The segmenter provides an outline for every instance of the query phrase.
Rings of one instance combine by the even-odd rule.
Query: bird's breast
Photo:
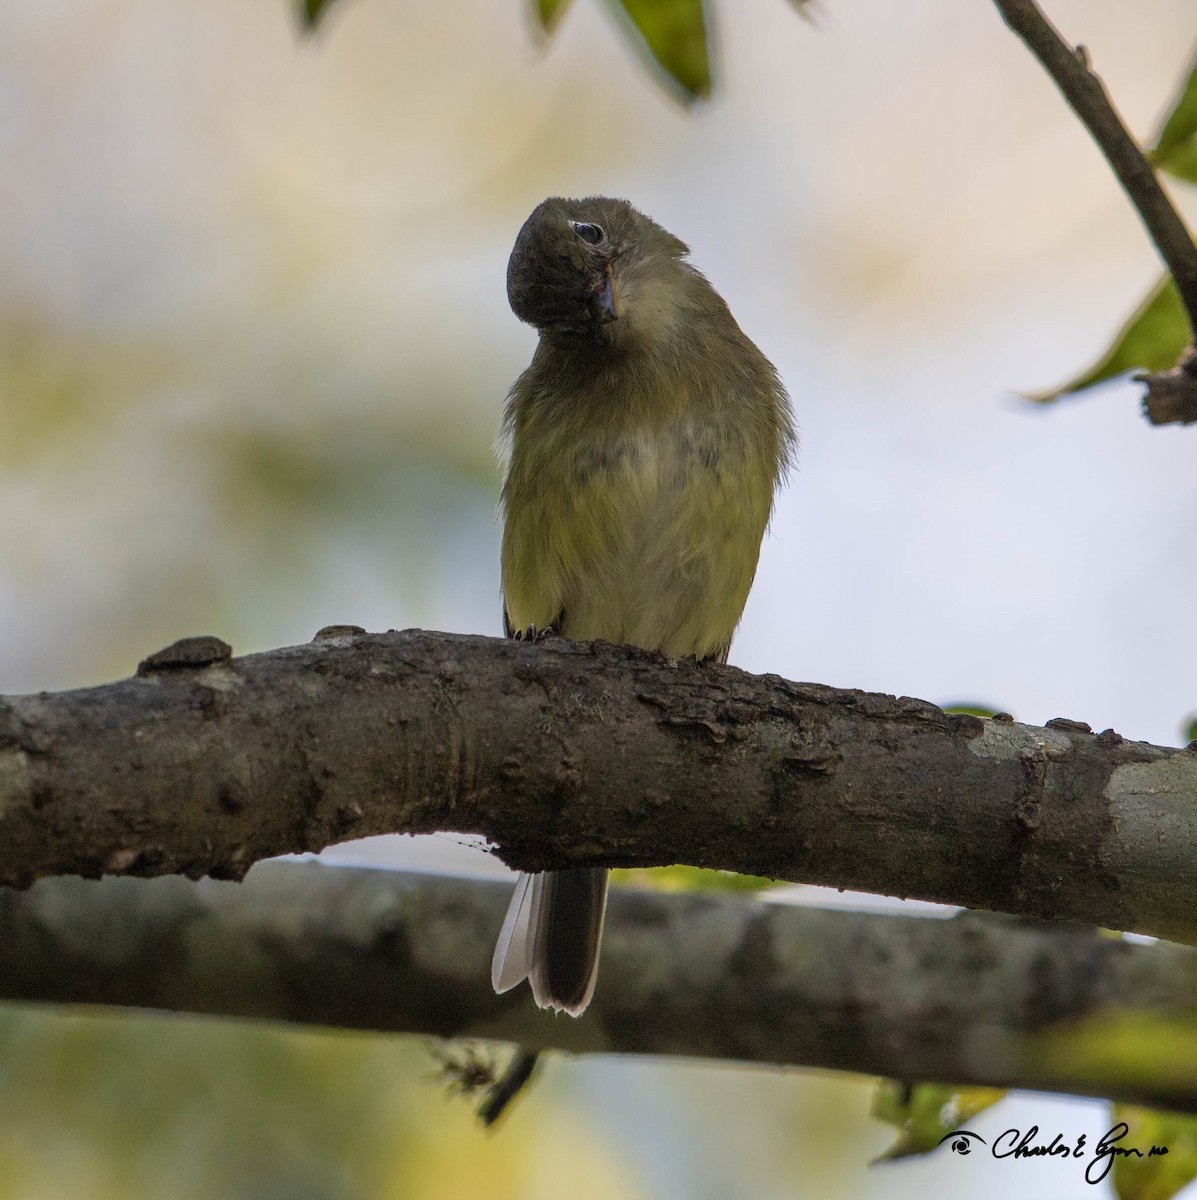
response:
[[[771,502],[772,477],[738,435],[681,418],[669,423],[591,430],[539,466],[539,484],[528,497],[530,509],[538,507],[534,494],[559,496],[561,509],[548,519],[552,534],[540,542],[539,563],[526,562],[525,570],[558,583],[563,635],[584,640],[599,638],[661,650],[673,656],[717,654],[729,642],[747,596]],[[508,499],[508,538],[535,544],[535,533],[522,534],[522,499],[514,490]],[[524,546],[505,547],[505,588],[508,564]]]

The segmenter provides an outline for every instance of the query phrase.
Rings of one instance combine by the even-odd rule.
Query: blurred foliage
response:
[[[229,524],[268,523],[280,517],[299,522],[323,516],[341,518],[345,513],[371,514],[382,504],[392,523],[408,517],[436,526],[439,509],[429,502],[436,496],[435,478],[441,478],[453,494],[471,486],[497,490],[496,465],[482,439],[440,437],[435,433],[422,434],[401,408],[349,423],[332,412],[323,420],[277,428],[226,423],[194,433],[192,443],[208,461],[219,463],[223,480],[216,499],[228,510]]]
[[[1188,1087],[1197,1076],[1197,1025],[1191,1022],[1154,1017],[1148,1014],[1126,1014],[1085,1019],[1042,1031],[1035,1039],[1034,1055],[1040,1067],[1050,1072],[1056,1066],[1069,1068],[1075,1076],[1089,1080],[1094,1095],[1130,1079],[1135,1079],[1145,1087],[1154,1082],[1163,1095],[1171,1088]]]
[[[182,334],[152,330],[80,330],[17,306],[0,327],[0,457],[10,518],[0,541],[8,581],[69,597],[85,588],[92,594],[87,621],[105,632],[64,658],[57,679],[42,655],[37,684],[74,687],[126,675],[143,655],[188,633],[217,632],[243,653],[288,637],[303,640],[333,618],[370,623],[352,588],[339,582],[330,562],[356,569],[356,582],[395,605],[381,620],[415,622],[446,607],[436,590],[444,561],[491,531],[499,478],[489,427],[471,419],[477,400],[469,373],[448,384],[410,368],[402,390],[386,379],[328,380],[318,350],[291,352],[293,378],[279,371],[279,401],[254,378],[247,383],[228,358],[199,359]],[[36,487],[37,509],[15,517]]]
[[[960,715],[971,715],[983,718],[991,718],[997,713],[1003,711],[974,701],[962,701],[941,706],[945,713]]]
[[[303,25],[310,30],[314,30],[319,24],[332,4],[334,0],[300,0],[300,15]]]
[[[626,19],[634,33],[633,43],[647,52],[648,60],[664,71],[667,78],[680,88],[685,100],[706,99],[711,92],[711,45],[702,0],[617,0],[617,12]]]
[[[532,4],[535,18],[542,30],[547,34],[551,34],[568,7],[570,0],[532,0]]]
[[[1110,346],[1093,366],[1059,387],[1036,393],[1025,394],[1027,399],[1037,403],[1051,403],[1065,396],[1073,395],[1133,370],[1160,371],[1172,367],[1189,342],[1190,334],[1188,321],[1176,287],[1169,276],[1164,276],[1115,336]]]
[[[1126,1136],[1117,1144],[1138,1149],[1143,1156],[1117,1156],[1114,1161],[1112,1175],[1114,1190],[1119,1200],[1168,1200],[1197,1176],[1197,1116],[1160,1112],[1128,1105],[1114,1105],[1112,1115],[1114,1123],[1125,1122],[1128,1128]],[[1150,1156],[1151,1147],[1167,1148],[1167,1154]]]
[[[655,73],[663,72],[665,79],[679,90],[686,101],[707,98],[711,90],[711,47],[703,0],[609,0],[630,35],[630,41]],[[534,19],[545,34],[553,34],[571,0],[531,0]],[[315,29],[335,0],[299,0],[300,22],[306,30]]]
[[[271,1197],[308,1200],[378,1196],[401,1148],[411,1149],[412,1127],[404,1102],[414,1100],[412,1049],[400,1043],[328,1034],[286,1033],[223,1022],[122,1016],[58,1016],[8,1007],[0,1011],[0,1159],[27,1182],[12,1187],[13,1171],[3,1171],[0,1196],[77,1195],[96,1200],[107,1197]]]
[[[948,1134],[962,1127],[974,1116],[1006,1096],[1006,1090],[980,1087],[963,1087],[925,1083],[909,1084],[893,1080],[879,1080],[875,1089],[871,1110],[873,1117],[897,1128],[900,1136],[878,1161],[887,1161],[925,1154],[935,1149]]]
[[[545,1166],[570,1150],[581,1173],[571,1194],[586,1200],[638,1196],[611,1150],[587,1130],[553,1117],[551,1096],[530,1095],[525,1102],[541,1119],[508,1123],[501,1138],[488,1137],[420,1039],[274,1028],[247,1023],[122,1013],[67,1015],[5,1005],[0,1011],[0,1200],[74,1195],[92,1200],[371,1200],[430,1200],[477,1193],[480,1179],[493,1200],[553,1196]]]
[[[1149,153],[1149,158],[1157,168],[1185,181],[1197,183],[1197,60],[1172,111],[1166,119],[1155,146]]]
[[[1187,743],[1197,741],[1197,714],[1192,714],[1182,725],[1182,734],[1183,740]]]
[[[90,439],[111,425],[117,413],[142,402],[179,378],[184,369],[178,356],[144,336],[90,335],[49,324],[19,312],[5,312],[0,329],[0,467],[26,469],[68,442]]]
[[[676,864],[668,867],[614,869],[611,880],[618,885],[638,887],[669,892],[700,891],[751,892],[778,886],[780,882],[761,877],[720,870],[712,870]]]
[[[709,97],[712,86],[712,43],[704,0],[607,0],[630,35],[629,41],[655,74],[661,75],[688,102]],[[569,6],[571,0],[531,0],[533,18],[542,32],[551,37]],[[309,32],[317,27],[335,0],[298,0],[301,25]],[[802,14],[809,0],[791,0],[791,4]]]

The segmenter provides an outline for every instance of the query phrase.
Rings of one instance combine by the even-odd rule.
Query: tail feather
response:
[[[497,992],[504,992],[528,977],[537,1005],[580,1016],[593,997],[605,914],[608,874],[606,868],[578,868],[519,877],[496,947],[492,963],[492,984]]]
[[[522,873],[517,878],[516,886],[498,938],[492,960],[491,980],[494,991],[500,995],[515,987],[527,977],[531,969],[531,954],[535,933],[532,927],[532,918],[536,908],[536,886],[539,876]]]

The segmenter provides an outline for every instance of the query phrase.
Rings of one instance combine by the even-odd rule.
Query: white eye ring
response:
[[[598,245],[605,239],[606,235],[602,227],[594,223],[575,221],[571,221],[570,224],[577,236],[589,245]]]

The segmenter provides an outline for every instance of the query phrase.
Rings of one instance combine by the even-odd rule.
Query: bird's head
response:
[[[664,300],[688,250],[683,243],[623,200],[594,196],[580,200],[553,198],[543,201],[526,220],[517,237],[507,268],[508,299],[515,315],[540,330],[613,337],[617,327],[643,327],[647,321],[659,319]]]

